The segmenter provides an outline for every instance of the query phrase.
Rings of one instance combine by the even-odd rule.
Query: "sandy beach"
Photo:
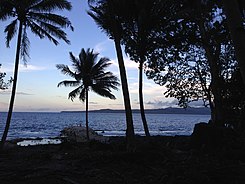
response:
[[[136,149],[134,153],[128,153],[125,149],[125,141],[124,137],[111,137],[108,144],[96,142],[84,143],[64,143],[55,145],[51,145],[28,146],[24,147],[16,146],[12,142],[4,152],[0,154],[0,178],[1,184],[55,184],[108,183],[172,183],[181,183],[185,184],[196,183],[228,183],[244,183],[245,179],[245,151],[244,147],[236,147],[227,149],[207,150],[203,149],[195,150],[190,148],[190,137],[186,136],[178,136],[172,137],[156,136],[149,139],[142,137],[137,137],[136,142]]]

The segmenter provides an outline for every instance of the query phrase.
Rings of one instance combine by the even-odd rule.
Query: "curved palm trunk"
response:
[[[23,24],[20,20],[20,23],[18,33],[17,46],[15,62],[14,76],[13,81],[12,92],[9,106],[9,110],[8,113],[5,127],[3,135],[1,140],[0,149],[1,150],[3,149],[7,136],[9,129],[12,115],[14,103],[16,91],[17,84],[18,72],[19,63],[20,57],[21,41],[22,35],[22,30]]]
[[[245,32],[244,30],[242,16],[239,9],[239,5],[237,0],[232,0],[234,1],[228,0],[223,0],[223,3],[225,11],[227,17],[228,25],[235,50],[237,59],[239,64],[240,70],[242,77],[244,85],[245,83]]]
[[[141,116],[142,120],[145,133],[145,134],[148,138],[150,135],[146,119],[145,114],[144,106],[143,95],[143,62],[140,62],[139,67],[139,98],[140,108]]]
[[[16,90],[17,85],[18,73],[20,58],[20,51],[21,43],[22,31],[23,23],[20,21],[19,29],[18,34],[17,44],[15,60],[14,76],[13,83],[12,91],[9,105],[9,109],[7,118],[5,127],[2,138],[0,146],[0,150],[3,149],[4,145],[5,142],[7,138],[10,125],[12,114],[14,106],[14,102],[15,98]]]
[[[89,132],[88,119],[88,89],[86,89],[86,131],[87,141],[89,141]]]
[[[128,151],[133,151],[135,147],[134,139],[135,135],[134,130],[132,113],[130,101],[128,86],[126,75],[126,72],[123,59],[121,47],[120,43],[120,39],[116,38],[114,40],[118,61],[120,73],[120,79],[121,77],[123,95],[124,99],[124,103],[126,115],[126,121],[127,127],[126,131],[127,147]]]

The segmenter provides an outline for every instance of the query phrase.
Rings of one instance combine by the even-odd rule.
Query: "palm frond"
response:
[[[30,10],[33,6],[37,5],[38,3],[40,3],[41,0],[24,0],[25,1],[25,5],[27,9]],[[24,3],[22,2],[22,3]],[[23,1],[23,0],[22,0]]]
[[[86,88],[83,88],[80,93],[79,97],[79,101],[80,100],[84,102],[86,98]]]
[[[87,61],[87,53],[84,48],[82,48],[79,55],[79,60],[81,64],[81,66],[84,66],[86,61]]]
[[[86,89],[91,89],[98,94],[104,97],[107,97],[111,99],[115,99],[115,96],[111,93],[111,89],[118,90],[119,82],[118,78],[108,71],[107,73],[105,70],[110,64],[108,58],[102,58],[98,61],[97,62],[98,54],[99,53],[95,53],[92,49],[81,49],[81,51],[79,55],[79,58],[76,58],[70,51],[70,59],[75,70],[75,72],[71,72],[68,66],[62,64],[56,65],[57,69],[61,70],[62,73],[66,75],[71,73],[73,78],[74,78],[78,81],[83,85],[79,90],[77,89],[72,91],[69,95],[72,100],[79,94],[79,99],[84,102],[86,95]],[[67,86],[71,85],[67,82],[62,81],[59,85],[63,85]]]
[[[58,87],[62,86],[69,87],[76,87],[80,85],[81,87],[81,82],[79,81],[71,81],[66,80],[59,82],[57,86]]]
[[[97,86],[93,86],[92,89],[94,92],[101,96],[109,98],[114,100],[115,99],[117,98],[111,93],[110,89],[105,88],[101,86],[95,85]]]
[[[74,98],[75,98],[81,94],[84,88],[83,86],[79,86],[79,87],[72,91],[68,94],[68,99],[71,99],[73,102]]]
[[[106,34],[111,36],[110,31],[105,25],[111,25],[111,21],[110,23],[108,19],[107,20],[104,14],[103,15],[103,11],[97,9],[97,8],[90,6],[90,11],[87,11],[87,14],[93,19],[96,24],[101,30],[102,32],[106,33]]]
[[[77,72],[80,70],[81,66],[81,62],[78,60],[80,59],[78,59],[74,56],[72,52],[69,52],[71,63],[72,61],[72,65]]]
[[[39,3],[37,3],[29,8],[30,9],[34,10],[38,12],[44,12],[58,10],[71,10],[72,8],[72,7],[71,3],[65,0],[39,0]]]
[[[40,21],[36,21],[39,23],[39,27],[43,30],[45,31],[47,37],[50,37],[51,35],[58,38],[59,39],[63,40],[64,41],[68,44],[70,44],[70,42],[67,38],[67,34],[60,28],[51,24],[50,24],[46,22]]]
[[[6,46],[9,47],[10,47],[10,42],[16,33],[17,31],[17,19],[16,19],[13,21],[7,26],[6,27],[4,31],[6,34],[7,32],[6,39]]]
[[[50,12],[46,13],[47,12],[41,13],[33,12],[29,12],[29,14],[30,18],[36,21],[38,21],[47,22],[47,23],[62,27],[62,28],[66,28],[70,27],[73,32],[74,29],[71,23],[68,18],[63,16],[51,13]]]
[[[29,50],[30,42],[27,36],[27,32],[26,27],[27,29],[26,25],[23,30],[23,33],[21,43],[21,53],[22,61],[23,59],[25,66],[27,63],[27,58],[30,58],[29,54]]]
[[[103,72],[96,74],[95,74],[93,79],[95,80],[102,81],[100,80],[107,81],[111,81],[109,82],[114,81],[118,82],[119,81],[118,77],[114,76],[113,73],[108,71],[106,72],[103,71]]]
[[[6,0],[1,0],[0,3],[0,20],[3,21],[4,21],[10,18],[10,17],[14,17],[13,8],[14,10],[14,3],[12,1]]]
[[[73,78],[76,78],[76,73],[72,72],[68,66],[63,64],[58,64],[57,63],[56,68],[61,71],[64,75],[67,75]]]
[[[17,30],[17,22],[21,21],[25,27],[23,28],[29,27],[33,33],[41,39],[47,38],[56,45],[59,44],[58,39],[62,40],[68,44],[71,44],[67,37],[67,34],[61,29],[70,27],[73,32],[72,25],[68,18],[63,16],[52,13],[53,11],[58,10],[71,10],[72,7],[70,2],[66,0],[0,0],[0,20],[6,20],[12,17],[16,19],[9,24],[5,29],[6,37],[6,44],[8,48],[11,40],[14,36]],[[25,61],[27,60],[29,47],[29,41],[26,32],[22,35],[21,50],[21,55]]]
[[[27,21],[27,23],[31,30],[35,35],[39,36],[40,39],[42,39],[46,37],[56,45],[60,44],[59,43],[56,39],[49,34],[46,30],[42,29],[39,25],[34,22]]]
[[[113,81],[107,80],[101,80],[99,81],[95,81],[97,82],[93,84],[92,87],[96,86],[97,89],[99,87],[104,88],[118,90],[118,86],[121,84],[117,81],[115,81],[111,80]]]
[[[106,68],[112,64],[108,62],[110,61],[109,58],[103,57],[104,58],[100,58],[100,60],[95,64],[93,68],[92,72],[95,76],[97,73],[97,75],[104,72],[105,68]]]

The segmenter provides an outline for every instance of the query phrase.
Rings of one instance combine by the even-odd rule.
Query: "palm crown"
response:
[[[9,43],[17,32],[18,20],[23,33],[21,41],[21,55],[26,62],[26,56],[30,56],[28,54],[29,45],[30,43],[27,36],[27,28],[30,28],[31,31],[41,39],[47,38],[51,41],[56,45],[59,43],[57,39],[63,40],[69,44],[70,42],[67,38],[66,33],[61,29],[69,27],[73,30],[71,23],[66,17],[52,13],[55,10],[70,10],[72,6],[69,1],[63,0],[0,0],[0,20],[7,20],[10,18],[14,18],[9,25],[7,25],[4,31],[6,34],[6,44],[9,48]]]
[[[67,38],[66,33],[61,29],[69,27],[73,30],[71,23],[68,18],[52,13],[56,10],[71,10],[71,3],[66,0],[0,0],[0,21],[3,21],[13,19],[10,24],[6,26],[4,31],[6,34],[6,44],[8,48],[10,43],[10,42],[18,31],[14,72],[13,82],[8,114],[4,131],[0,145],[0,149],[2,149],[6,140],[9,128],[13,110],[17,85],[18,73],[19,61],[21,56],[25,64],[29,55],[29,48],[30,42],[27,35],[27,28],[30,28],[31,32],[38,36],[40,39],[47,38],[51,41],[56,45],[59,43],[57,39],[60,39],[64,41],[69,44],[70,42]]]
[[[86,95],[86,90],[90,90],[93,91],[101,96],[110,98],[111,99],[115,99],[115,96],[111,93],[111,89],[118,90],[117,86],[119,85],[118,78],[112,74],[113,73],[105,70],[111,63],[109,63],[109,59],[105,57],[98,59],[98,53],[94,53],[93,50],[87,49],[86,52],[83,48],[80,53],[77,59],[70,51],[70,57],[74,71],[70,70],[70,69],[67,65],[59,64],[58,63],[57,67],[62,73],[71,77],[75,79],[75,81],[65,80],[59,83],[58,87],[62,85],[67,86],[78,87],[71,92],[70,92],[68,96],[72,101],[75,97],[79,97],[80,100],[85,101]]]

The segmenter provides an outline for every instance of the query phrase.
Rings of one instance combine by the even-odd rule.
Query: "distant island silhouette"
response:
[[[168,107],[170,108],[154,109],[145,109],[145,112],[148,114],[191,114],[206,115],[210,115],[210,109],[205,107],[195,108],[185,108],[187,109],[181,108],[176,108]],[[102,109],[98,110],[92,110],[88,111],[91,113],[123,113],[126,111],[122,110],[105,109]],[[61,111],[61,113],[79,113],[84,112],[86,111]],[[135,113],[140,113],[140,110],[137,109],[133,109],[132,112]]]

